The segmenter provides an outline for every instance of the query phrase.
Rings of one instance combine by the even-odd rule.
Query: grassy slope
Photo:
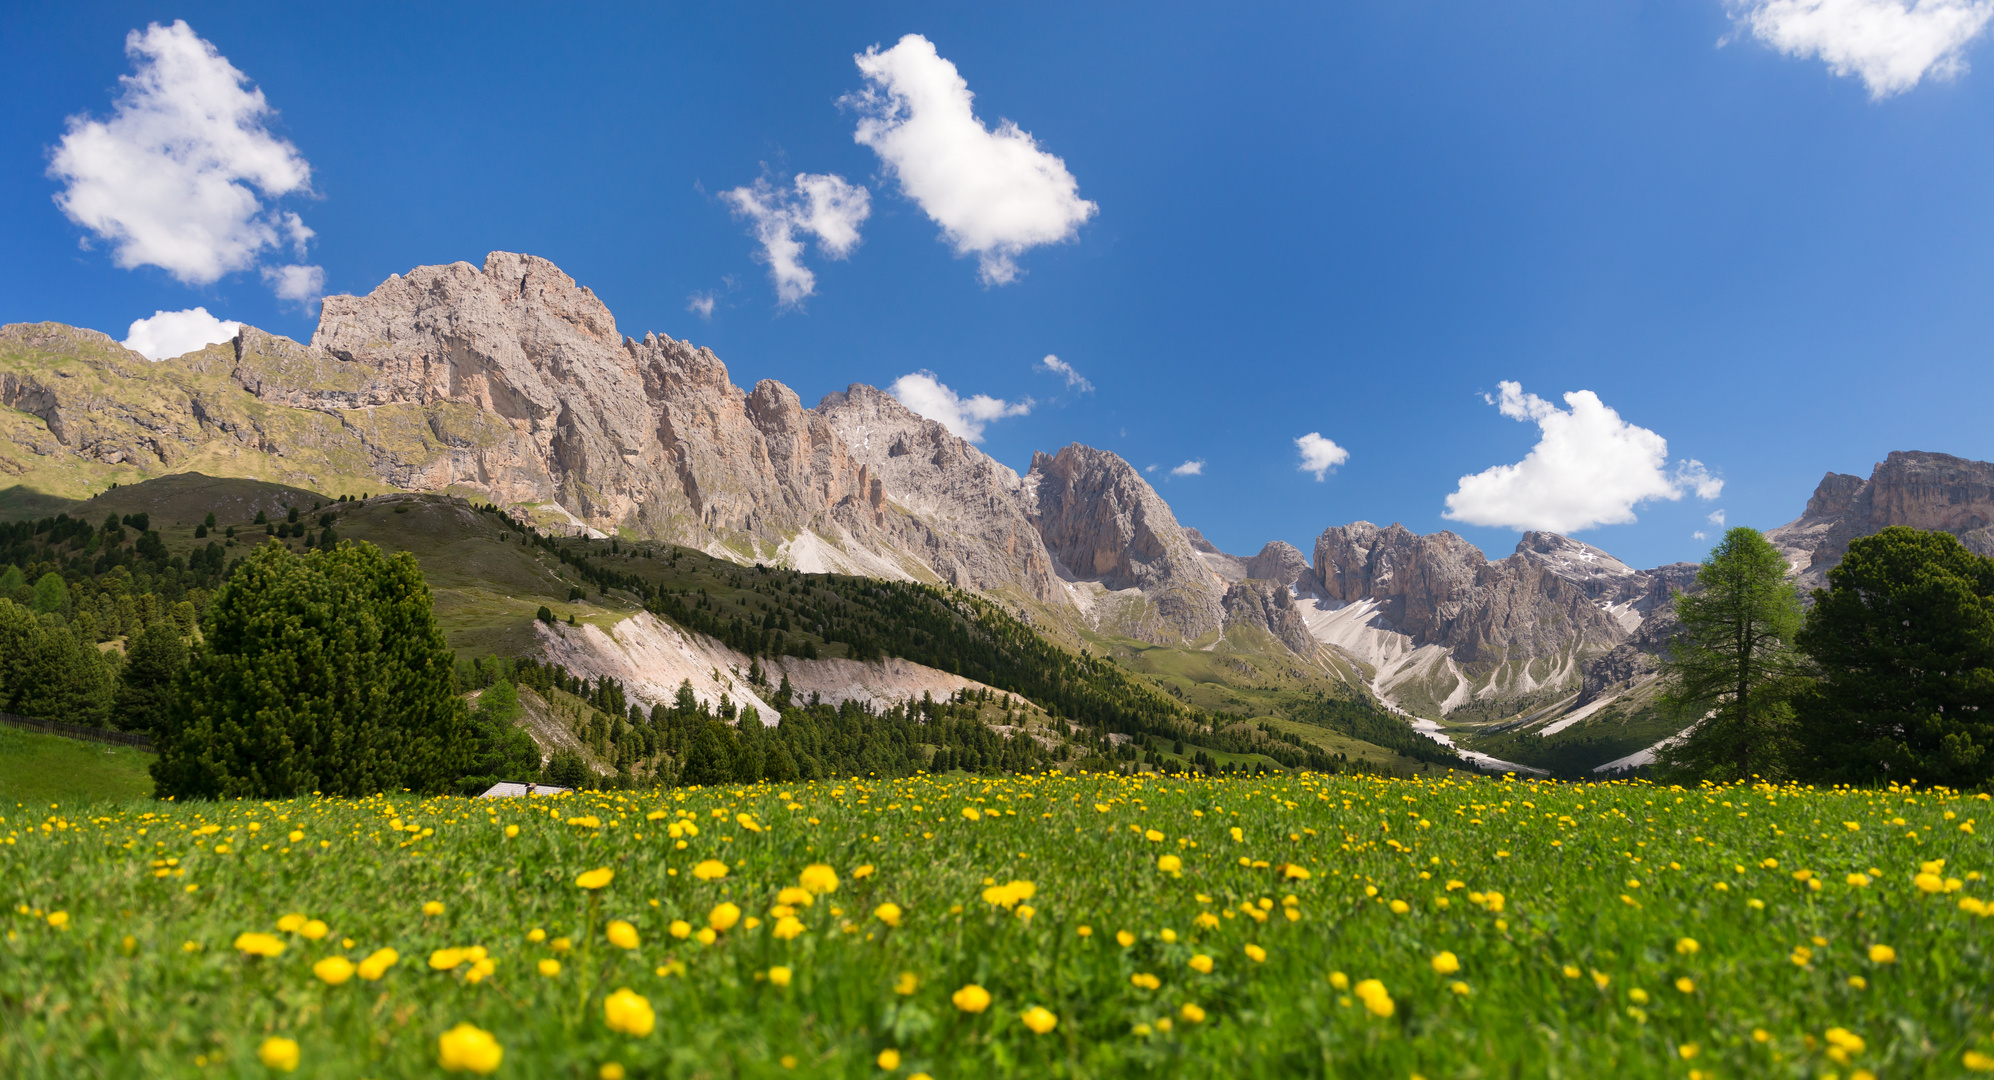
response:
[[[0,805],[132,799],[150,796],[153,784],[147,770],[155,756],[135,748],[94,743],[0,725]]]
[[[250,524],[259,510],[278,522],[292,506],[314,530],[321,514],[332,513],[338,535],[417,555],[435,597],[437,619],[453,648],[465,655],[520,654],[532,648],[532,619],[543,604],[564,622],[569,616],[607,627],[642,610],[632,595],[600,592],[546,551],[524,545],[513,522],[443,495],[389,494],[343,504],[306,490],[254,480],[178,474],[119,488],[65,508],[71,516],[96,521],[109,514],[148,513],[172,552],[192,551],[234,525],[238,536],[229,556],[247,555],[250,545],[265,541],[263,527]],[[1296,703],[1314,692],[1347,697],[1354,692],[1333,670],[1311,667],[1264,633],[1236,629],[1212,647],[1161,646],[1040,623],[1058,642],[1108,656],[1170,696],[1198,708],[1290,723],[1309,743],[1402,772],[1418,768],[1410,759],[1310,724],[1287,720]],[[626,544],[612,557],[610,540],[572,542],[599,565],[677,590],[705,591],[723,617],[736,613],[759,618],[770,597],[752,590],[753,576],[738,565],[693,551],[652,545]],[[49,513],[47,503],[0,499],[0,518]],[[802,633],[800,626],[791,635],[811,638],[822,657],[848,656],[849,646]],[[218,525],[210,539],[195,540],[193,529],[211,511]],[[1260,762],[1259,755],[1214,754],[1220,761]],[[567,600],[573,585],[585,585],[587,600]]]

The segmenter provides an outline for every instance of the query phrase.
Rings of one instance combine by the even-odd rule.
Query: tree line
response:
[[[1682,627],[1663,659],[1663,706],[1691,728],[1658,756],[1663,773],[1684,780],[1790,779],[1859,785],[1915,781],[1958,788],[1984,787],[1994,780],[1994,559],[1974,554],[1953,535],[1893,526],[1850,543],[1846,554],[1804,604],[1782,555],[1754,529],[1731,528],[1701,568],[1696,589],[1675,599]]]

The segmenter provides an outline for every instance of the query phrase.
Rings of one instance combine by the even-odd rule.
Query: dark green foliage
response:
[[[33,611],[38,614],[68,615],[69,597],[67,587],[61,575],[54,572],[50,572],[40,577],[36,582],[33,590],[32,605]]]
[[[1994,560],[1974,555],[1950,534],[1894,527],[1852,542],[1846,555],[1828,574],[1829,589],[1817,591],[1798,644],[1821,669],[1820,685],[1798,701],[1805,737],[1804,774],[1826,781],[1865,783],[1912,780],[1968,788],[1986,784],[1994,774]]]
[[[1783,556],[1755,530],[1741,527],[1730,529],[1699,570],[1697,591],[1680,595],[1675,602],[1682,627],[1662,662],[1662,709],[1693,729],[1684,739],[1657,754],[1664,772],[1685,780],[1777,779],[1784,776],[1794,743],[1793,697],[1804,684],[1804,662],[1791,646],[1801,622],[1801,605]]]
[[[245,561],[217,595],[203,622],[205,636],[175,688],[173,704],[154,737],[161,755],[153,770],[160,796],[284,798],[308,792],[353,796],[407,788],[424,793],[445,790],[463,774],[469,734],[465,706],[452,687],[452,657],[432,616],[430,595],[412,555],[387,556],[368,544],[297,556],[278,544],[266,544]]]
[[[541,781],[548,784],[574,789],[581,789],[590,786],[593,776],[586,762],[576,754],[564,752],[552,756],[542,773]]]
[[[554,625],[556,621],[554,614],[549,607],[543,605],[539,608],[536,616],[540,622],[550,626]]]
[[[703,719],[686,751],[685,762],[679,777],[681,784],[707,786],[730,782],[735,779],[733,756],[729,751],[728,744],[734,741],[731,730],[717,720]]]
[[[468,775],[459,781],[458,791],[466,796],[479,794],[501,780],[527,781],[539,776],[541,763],[538,747],[529,734],[514,724],[522,710],[515,686],[502,678],[484,690],[470,719],[472,746],[467,767]]]
[[[113,717],[116,726],[127,731],[151,731],[159,725],[171,701],[172,682],[187,662],[189,650],[183,639],[181,627],[171,621],[159,621],[144,629],[131,644],[120,676]]]
[[[1318,694],[1312,700],[1294,710],[1294,720],[1320,725],[1413,759],[1438,764],[1458,765],[1462,762],[1454,750],[1418,733],[1402,719],[1385,713],[1369,700],[1332,699]],[[1325,771],[1337,771],[1310,760],[1308,767]],[[1264,747],[1248,747],[1246,752],[1267,752]]]
[[[0,598],[0,711],[88,726],[106,727],[110,719],[115,685],[113,661],[98,650],[93,641],[83,640],[55,613],[40,614],[7,598]]]

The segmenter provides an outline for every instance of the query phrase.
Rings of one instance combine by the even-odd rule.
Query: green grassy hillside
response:
[[[150,796],[153,786],[148,770],[155,755],[131,747],[107,745],[0,725],[0,805],[89,802],[103,800],[125,800]]]

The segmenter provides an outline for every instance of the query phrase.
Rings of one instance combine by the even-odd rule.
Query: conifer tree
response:
[[[465,705],[452,691],[453,656],[433,618],[431,597],[412,554],[389,557],[371,545],[351,544],[298,556],[274,541],[255,550],[217,594],[203,622],[204,640],[195,650],[155,739],[161,755],[152,769],[158,796],[283,798],[316,790],[330,795],[362,795],[405,788],[425,793],[445,790],[463,773],[468,731]]]

